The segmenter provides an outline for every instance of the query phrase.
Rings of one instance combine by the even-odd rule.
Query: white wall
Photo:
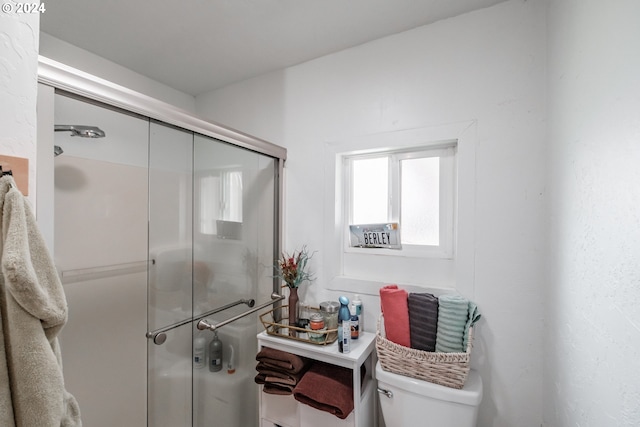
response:
[[[473,290],[466,294],[478,303],[484,316],[478,328],[472,364],[483,376],[485,393],[480,412],[480,426],[540,426],[542,419],[542,324],[544,308],[545,266],[544,176],[545,168],[545,2],[512,0],[497,6],[389,37],[197,97],[198,114],[285,146],[289,150],[286,171],[286,248],[291,249],[307,244],[310,249],[323,248],[324,178],[323,151],[326,142],[368,134],[476,120],[476,200],[474,232],[475,258],[471,284],[458,284]],[[308,289],[307,298],[313,300],[336,295],[326,291],[323,263],[325,256],[321,251],[313,259],[319,280]],[[365,310],[377,311],[380,302],[372,296],[364,300]]]
[[[112,82],[154,98],[163,101],[190,112],[194,113],[195,103],[194,97],[172,88],[78,47],[56,38],[42,31],[40,35],[40,55]]]
[[[551,210],[550,282],[546,320],[544,406],[547,426],[640,426],[640,287],[640,139],[640,96],[640,29],[637,19],[640,14],[640,2],[632,0],[617,0],[605,3],[592,1],[552,0],[548,13],[549,39],[549,182]]]
[[[29,187],[30,201],[35,205],[36,183],[35,177],[36,165],[36,147],[37,127],[36,110],[37,88],[37,66],[39,19],[39,14],[15,14],[1,12],[0,18],[0,84],[0,154],[25,158],[29,158]]]

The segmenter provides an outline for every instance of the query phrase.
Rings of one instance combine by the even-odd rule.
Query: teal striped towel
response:
[[[481,316],[478,311],[476,304],[459,295],[443,295],[439,297],[438,322],[436,341],[436,352],[465,352],[467,348],[469,329]]]

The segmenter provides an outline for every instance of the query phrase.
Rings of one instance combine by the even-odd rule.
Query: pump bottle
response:
[[[194,339],[194,347],[193,356],[194,360],[193,362],[194,368],[200,369],[205,367],[206,363],[206,341],[204,337],[200,334]]]
[[[350,335],[352,340],[357,340],[359,337],[359,318],[357,314],[356,313],[356,308],[355,304],[352,303],[350,307]]]
[[[214,336],[212,340],[209,345],[209,372],[217,372],[222,369],[223,347],[222,343],[219,339],[216,331],[214,331]]]
[[[361,335],[364,331],[364,324],[363,320],[364,315],[363,310],[363,305],[359,295],[355,293],[352,303],[356,308],[356,315],[358,316],[359,326],[359,335]]]

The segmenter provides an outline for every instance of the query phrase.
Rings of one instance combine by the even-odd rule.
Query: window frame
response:
[[[457,289],[462,293],[473,294],[475,279],[476,235],[476,150],[479,137],[478,120],[465,120],[415,127],[388,129],[366,134],[352,133],[325,140],[323,153],[324,181],[322,268],[320,279],[325,283],[328,291],[357,293],[364,295],[378,296],[379,288],[390,283],[402,284],[417,289]],[[392,256],[375,256],[344,252],[343,205],[345,199],[342,169],[342,159],[345,155],[370,152],[436,143],[457,140],[455,235],[452,259],[419,258]]]
[[[353,153],[345,154],[342,158],[342,175],[344,200],[342,204],[343,242],[343,252],[348,253],[354,253],[375,255],[406,256],[422,258],[430,258],[453,259],[454,253],[456,182],[456,167],[457,141],[453,140],[399,149],[387,149],[364,153]],[[420,245],[403,243],[401,249],[367,248],[358,248],[350,247],[349,240],[349,226],[353,220],[353,161],[363,159],[386,158],[388,162],[388,170],[387,221],[400,223],[400,233],[402,237],[401,210],[401,202],[400,198],[402,187],[401,162],[406,160],[439,157],[440,161],[439,174],[439,245]]]

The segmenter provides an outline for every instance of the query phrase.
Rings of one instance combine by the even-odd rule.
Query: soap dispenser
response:
[[[206,341],[202,333],[199,333],[194,340],[193,363],[194,367],[198,369],[205,367],[206,363]]]
[[[219,339],[216,331],[214,331],[214,336],[209,345],[209,372],[217,372],[222,369],[223,349],[223,344]]]

